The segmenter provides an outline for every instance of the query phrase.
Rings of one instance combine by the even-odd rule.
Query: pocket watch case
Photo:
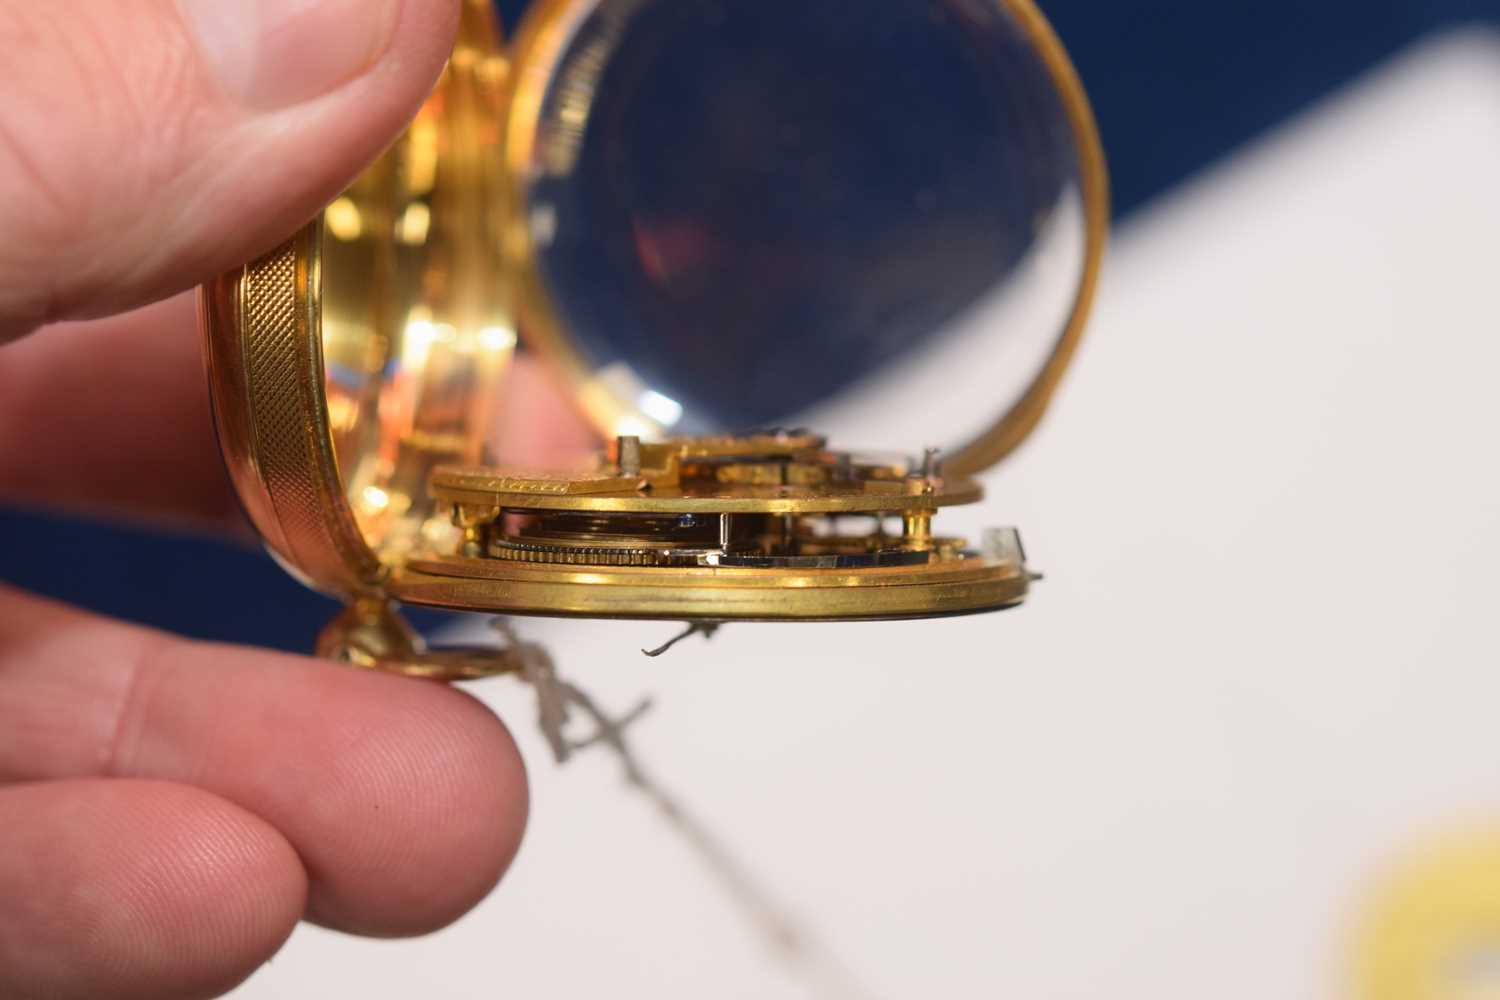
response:
[[[277,250],[205,286],[201,306],[216,424],[228,470],[247,513],[275,558],[303,581],[351,606],[319,643],[326,655],[427,676],[476,676],[504,668],[481,658],[428,654],[392,610],[399,602],[481,613],[687,620],[700,623],[921,618],[990,611],[1022,603],[1033,579],[1013,529],[964,540],[942,532],[942,511],[982,498],[975,476],[1002,460],[1034,430],[1074,354],[1093,299],[1109,217],[1104,161],[1086,98],[1064,51],[1031,0],[895,0],[853,8],[844,0],[541,0],[505,46],[486,0],[467,0],[455,52],[431,97],[401,140],[320,217]],[[867,454],[830,447],[849,441],[878,449]]]

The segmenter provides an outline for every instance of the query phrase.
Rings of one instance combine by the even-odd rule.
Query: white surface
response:
[[[1377,866],[1417,834],[1473,815],[1500,815],[1500,641],[1495,626],[1500,545],[1500,312],[1495,240],[1500,218],[1500,42],[1488,35],[1434,41],[1143,216],[1120,235],[1093,338],[1055,413],[1035,442],[995,480],[983,520],[1021,523],[1046,582],[1026,610],[996,617],[907,625],[728,628],[715,642],[648,663],[633,650],[667,636],[668,626],[528,623],[570,673],[616,707],[649,690],[660,708],[636,733],[646,757],[882,997],[1314,998],[1333,992],[1346,929]],[[557,772],[544,755],[524,692],[502,681],[480,689],[521,735],[535,779],[534,820],[519,861],[500,892],[461,925],[426,941],[373,944],[306,929],[238,997],[773,998],[813,995],[775,965],[669,830],[624,790],[604,755]]]

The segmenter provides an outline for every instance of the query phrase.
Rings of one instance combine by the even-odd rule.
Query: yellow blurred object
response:
[[[1357,935],[1354,963],[1355,997],[1359,1000],[1500,1000],[1500,827],[1467,831],[1444,838],[1398,868],[1378,890]]]

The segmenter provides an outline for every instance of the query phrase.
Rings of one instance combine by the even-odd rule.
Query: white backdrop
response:
[[[972,522],[1020,523],[1045,582],[1023,611],[951,622],[858,626],[742,626],[653,662],[634,651],[667,637],[670,626],[522,622],[581,684],[620,709],[649,691],[660,707],[635,733],[645,757],[878,997],[1315,998],[1337,992],[1347,933],[1383,864],[1422,835],[1472,817],[1500,816],[1500,637],[1495,624],[1500,592],[1500,391],[1500,38],[1476,33],[1434,40],[1139,217],[1119,235],[1093,335],[1055,413],[1032,444],[990,481],[991,498]],[[618,769],[604,754],[555,770],[534,731],[527,693],[505,681],[478,688],[520,735],[534,778],[534,818],[516,867],[493,898],[457,927],[421,942],[363,942],[304,927],[276,961],[235,994],[241,998],[757,998],[827,996],[779,966],[661,820],[618,784]]]

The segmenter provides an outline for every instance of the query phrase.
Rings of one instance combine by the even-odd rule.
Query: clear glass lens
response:
[[[523,206],[541,281],[564,338],[582,356],[592,387],[618,403],[616,433],[677,434],[811,424],[845,442],[916,451],[927,445],[955,449],[983,434],[1032,382],[1062,334],[1078,294],[1087,244],[1079,151],[1058,86],[1029,35],[998,0],[912,0],[862,4],[841,0],[604,0],[576,19],[542,97]]]

